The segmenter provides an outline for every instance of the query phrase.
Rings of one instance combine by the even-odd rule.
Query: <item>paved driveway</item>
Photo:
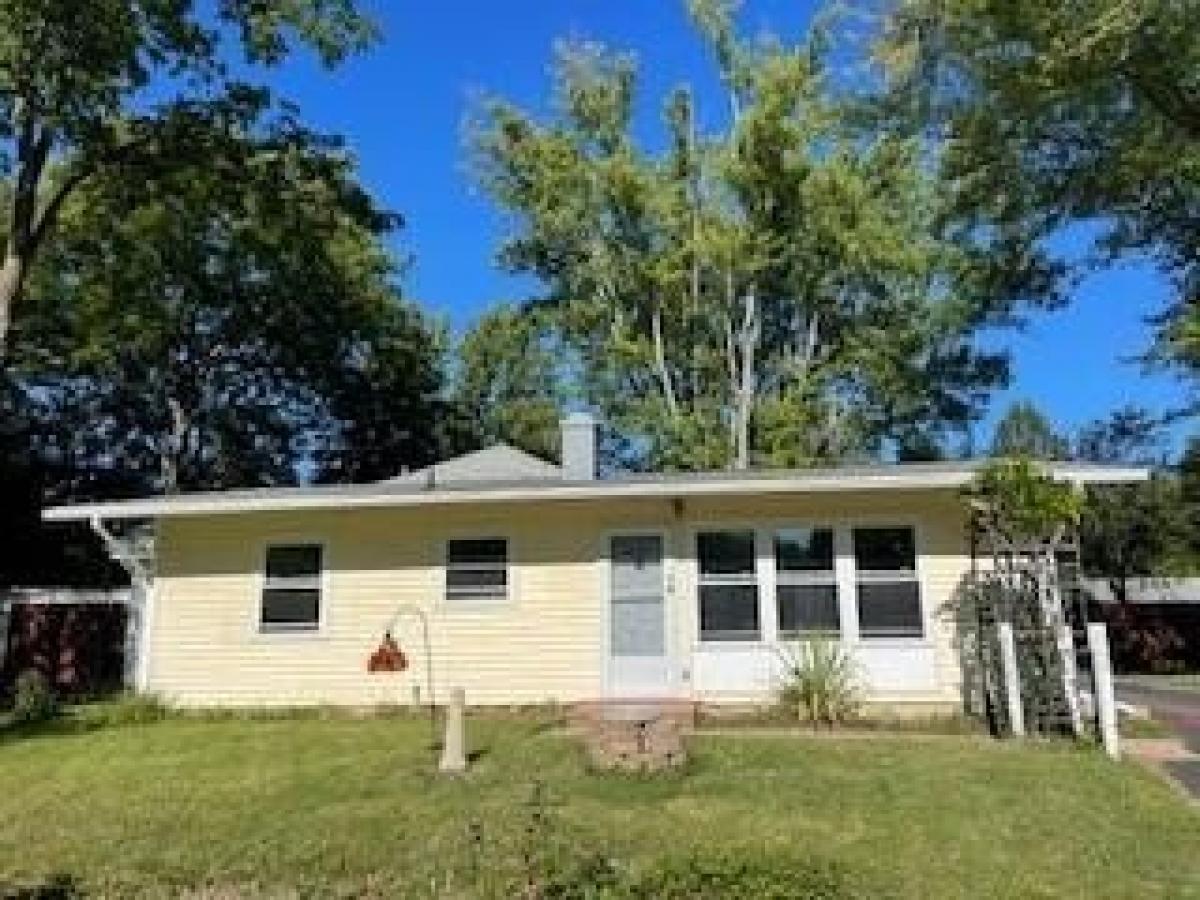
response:
[[[1200,692],[1148,686],[1144,683],[1134,684],[1118,678],[1117,691],[1118,699],[1149,708],[1157,719],[1177,732],[1193,754],[1200,754]],[[1165,767],[1196,797],[1200,800],[1200,757],[1188,760],[1165,763]]]

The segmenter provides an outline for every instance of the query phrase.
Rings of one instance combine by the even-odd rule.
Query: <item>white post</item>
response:
[[[466,769],[464,723],[465,691],[461,688],[455,688],[451,691],[450,702],[446,710],[446,717],[442,756],[439,765],[439,771],[445,774],[462,774]]]
[[[1026,735],[1019,673],[1014,636],[1011,622],[1002,622],[997,625],[1004,679],[1006,702],[1009,721],[1013,736],[1020,737]]]
[[[1056,628],[1058,649],[1063,668],[1063,683],[1073,733],[1077,738],[1083,733],[1083,725],[1078,686],[1078,675],[1073,631],[1070,625],[1061,624]]]
[[[1089,623],[1087,627],[1088,642],[1091,652],[1098,725],[1104,748],[1107,754],[1114,759],[1119,758],[1119,744],[1117,718],[1109,645],[1105,623]]]

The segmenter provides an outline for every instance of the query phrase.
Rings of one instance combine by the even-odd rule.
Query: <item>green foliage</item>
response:
[[[978,471],[966,493],[977,513],[980,521],[995,536],[1012,545],[1053,544],[1071,527],[1079,521],[1083,501],[1071,485],[1057,481],[1042,472],[1033,460],[1017,459],[992,461]]]
[[[31,669],[21,672],[16,679],[10,720],[15,724],[27,725],[44,723],[52,720],[58,716],[60,709],[57,698],[49,681],[44,674],[36,670]]]
[[[544,311],[536,308],[527,310],[501,307],[482,317],[463,338],[458,348],[458,371],[454,386],[456,399],[462,412],[471,424],[480,443],[506,442],[545,459],[556,459],[559,454],[559,421],[568,398],[565,388],[566,349],[560,345]]]
[[[1072,896],[1085,883],[1119,896],[1186,896],[1196,880],[1195,814],[1157,778],[1134,767],[1113,765],[1102,754],[1051,747],[1000,746],[970,738],[923,739],[696,735],[694,770],[681,780],[599,778],[586,772],[568,734],[536,723],[482,715],[472,717],[472,746],[480,755],[466,780],[433,777],[426,720],[415,718],[194,721],[184,716],[155,725],[0,742],[0,839],[5,847],[37,847],[37,853],[7,853],[0,882],[31,885],[68,871],[89,896],[124,897],[198,893],[238,896],[500,897],[520,865],[518,837],[528,821],[531,772],[544,782],[554,833],[571,852],[556,871],[602,866],[617,871],[621,886],[652,880],[659,869],[715,868],[744,859],[752,869],[814,869],[847,875],[846,888],[877,897]],[[483,828],[477,872],[497,889],[476,890],[467,864],[473,820]],[[989,835],[967,840],[982,820],[989,823]],[[161,852],[166,834],[172,835],[171,854]],[[1029,802],[1031,784],[1039,788],[1038,802]]]
[[[862,693],[857,666],[853,657],[834,639],[813,638],[780,647],[780,652],[785,668],[783,685],[780,691],[780,702],[798,718],[816,724],[832,725],[845,723],[856,716],[861,706]]]
[[[1122,258],[1150,258],[1170,280],[1175,292],[1160,319],[1152,356],[1195,376],[1200,373],[1200,235],[1196,210],[1200,200],[1200,107],[1195,74],[1200,68],[1200,37],[1193,3],[1152,0],[1086,0],[1076,3],[1046,3],[1030,0],[983,4],[973,0],[898,0],[887,4],[886,28],[876,49],[890,80],[889,111],[938,135],[935,154],[948,192],[945,220],[974,247],[982,274],[1013,292],[1055,297],[1064,288],[1062,261],[1052,258],[1044,240],[1072,222],[1097,230],[1093,254],[1081,254],[1081,269]]]
[[[967,263],[955,242],[943,239],[935,220],[935,186],[922,168],[917,143],[886,133],[863,134],[833,98],[816,40],[789,47],[778,40],[745,41],[735,33],[728,3],[695,3],[689,7],[712,51],[729,96],[730,118],[717,130],[703,132],[692,89],[679,88],[665,102],[666,150],[651,153],[634,140],[631,118],[638,72],[632,59],[590,43],[559,46],[555,69],[555,115],[545,122],[504,100],[487,100],[478,111],[473,130],[474,157],[480,182],[514,222],[499,258],[508,270],[537,277],[546,290],[535,308],[578,362],[577,392],[630,440],[628,463],[674,469],[790,465],[875,456],[889,442],[927,445],[977,414],[982,392],[1003,379],[1004,358],[981,352],[970,343],[975,328],[998,322],[990,298],[954,276]]]
[[[152,694],[127,692],[113,699],[85,707],[78,713],[78,721],[84,727],[117,727],[131,725],[144,725],[163,721],[171,715],[171,709],[158,697]]]
[[[22,435],[34,454],[70,474],[59,497],[293,483],[304,460],[321,480],[387,478],[405,465],[423,465],[438,455],[436,422],[441,409],[443,341],[423,315],[396,295],[394,262],[381,241],[396,219],[377,209],[358,185],[349,161],[318,141],[275,133],[236,142],[237,168],[177,164],[137,183],[97,179],[66,205],[56,239],[29,285],[25,314],[10,353],[8,375],[16,382],[9,423],[27,422]]]
[[[277,64],[298,47],[312,48],[328,66],[367,46],[377,33],[352,0],[295,0],[274,4],[226,2],[211,6],[187,0],[170,3],[114,0],[83,3],[54,0],[6,0],[0,4],[0,180],[4,184],[0,242],[0,349],[4,346],[11,315],[43,251],[51,244],[65,206],[95,180],[126,181],[132,190],[144,180],[185,163],[217,170],[238,158],[214,152],[214,135],[221,149],[234,148],[241,138],[253,135],[274,102],[269,92],[245,81],[259,67]]]
[[[1013,404],[996,425],[991,451],[994,457],[1024,457],[1046,460],[1064,459],[1071,453],[1068,439],[1056,433],[1053,425],[1031,401],[1020,401]]]

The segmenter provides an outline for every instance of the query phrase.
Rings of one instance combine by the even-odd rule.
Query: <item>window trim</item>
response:
[[[776,522],[765,526],[770,554],[771,578],[771,600],[774,607],[776,641],[780,643],[816,638],[822,638],[841,641],[844,633],[842,617],[842,602],[843,586],[838,564],[839,550],[839,531],[847,527],[834,522]],[[837,626],[831,630],[810,629],[800,630],[785,630],[781,627],[780,616],[779,590],[780,586],[830,586],[834,588],[834,600],[837,617]],[[815,531],[824,530],[830,532],[831,542],[830,568],[826,570],[794,572],[780,569],[776,546],[776,540],[782,531]]]
[[[514,559],[514,542],[510,535],[495,533],[464,533],[447,535],[441,539],[440,581],[440,604],[448,610],[476,609],[507,605],[513,601],[515,572]],[[505,545],[504,573],[505,577],[504,590],[491,595],[472,594],[465,591],[453,593],[449,585],[450,559],[450,544],[464,541],[503,541]],[[498,567],[492,564],[461,564],[477,571],[493,571]]]
[[[768,644],[774,639],[775,630],[774,623],[770,621],[767,592],[769,577],[766,553],[764,546],[764,530],[760,523],[748,523],[701,522],[695,524],[690,533],[690,549],[693,566],[693,607],[695,620],[697,646],[708,650],[721,648],[736,650]],[[754,584],[758,626],[754,635],[741,638],[717,639],[705,637],[702,625],[701,606],[701,589],[705,584],[734,585]],[[733,575],[725,574],[705,576],[702,571],[699,547],[700,535],[715,532],[748,532],[752,535],[754,551],[752,572],[748,575]]]
[[[299,637],[304,638],[323,635],[328,625],[328,610],[331,598],[329,573],[331,569],[328,541],[300,535],[293,537],[285,536],[277,537],[260,544],[254,620],[251,624],[253,635],[268,639]],[[317,578],[318,604],[316,624],[311,625],[270,625],[263,622],[265,592],[268,588],[267,559],[269,552],[273,549],[290,547],[317,547],[320,552],[320,570]]]
[[[937,638],[926,575],[927,522],[915,512],[878,513],[865,510],[859,514],[835,514],[817,520],[787,515],[769,515],[762,518],[716,517],[710,520],[691,519],[680,532],[685,540],[680,557],[686,579],[685,597],[680,597],[689,635],[685,639],[693,652],[744,652],[754,648],[775,647],[795,639],[782,637],[777,630],[778,606],[774,597],[775,579],[772,536],[776,530],[792,527],[828,527],[834,530],[834,563],[839,592],[838,598],[840,633],[835,639],[845,648],[863,647],[870,649],[933,647]],[[860,629],[857,580],[853,546],[853,528],[909,528],[913,531],[916,556],[916,579],[921,612],[922,636],[861,637]],[[758,556],[756,574],[759,580],[760,638],[756,641],[705,641],[700,634],[699,607],[700,578],[697,537],[701,532],[747,529],[755,533]]]
[[[924,535],[918,522],[890,519],[877,520],[865,519],[861,521],[850,521],[846,523],[853,585],[853,603],[856,626],[856,635],[858,642],[872,646],[901,645],[908,646],[927,643],[932,640],[930,619],[926,601],[926,585],[923,571]],[[861,583],[888,584],[901,583],[916,584],[920,634],[869,635],[863,633],[859,587]],[[914,557],[912,571],[858,569],[854,543],[854,531],[859,529],[867,530],[908,529],[912,533]]]

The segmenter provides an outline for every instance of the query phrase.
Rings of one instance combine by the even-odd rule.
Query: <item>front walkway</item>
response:
[[[1142,681],[1135,682],[1118,678],[1117,691],[1119,699],[1137,705],[1149,708],[1156,719],[1176,732],[1192,754],[1191,758],[1166,761],[1162,763],[1164,769],[1170,774],[1196,798],[1200,801],[1200,691],[1193,691],[1152,686]]]

